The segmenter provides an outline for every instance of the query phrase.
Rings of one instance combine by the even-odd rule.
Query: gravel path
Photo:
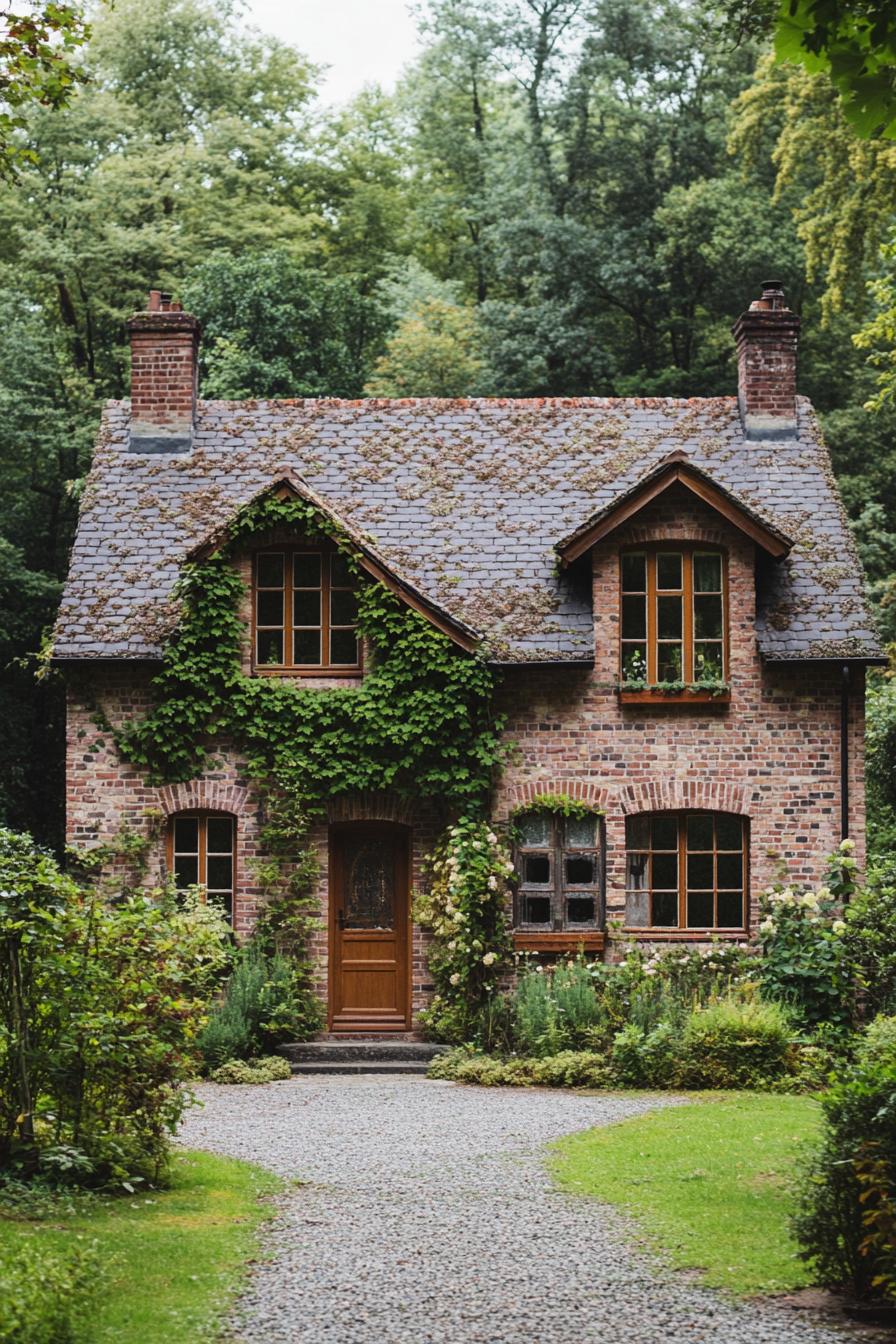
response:
[[[543,1145],[564,1134],[632,1116],[663,1102],[631,1097],[504,1089],[477,1089],[417,1078],[364,1075],[321,1079],[299,1078],[261,1088],[201,1086],[204,1108],[190,1111],[181,1134],[185,1144],[253,1161],[285,1176],[310,1182],[287,1196],[270,1236],[271,1259],[258,1265],[232,1325],[231,1339],[251,1344],[567,1344],[656,1344],[669,1340],[719,1344],[843,1344],[844,1335],[781,1306],[734,1305],[662,1267],[631,1245],[631,1227],[622,1216],[594,1200],[553,1190],[543,1165]]]

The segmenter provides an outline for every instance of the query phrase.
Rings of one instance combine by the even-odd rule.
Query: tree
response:
[[[89,34],[81,6],[57,2],[37,3],[25,1],[29,12],[13,12],[7,4],[0,2],[0,177],[12,177],[19,165],[33,160],[33,153],[16,144],[16,133],[26,127],[26,108],[36,103],[55,110],[66,104],[75,88],[86,77],[71,58]]]
[[[471,306],[453,303],[437,298],[420,300],[400,322],[387,342],[385,353],[377,362],[364,391],[370,396],[397,397],[419,396],[458,397],[475,393],[484,366],[478,352],[480,341],[475,314]]]

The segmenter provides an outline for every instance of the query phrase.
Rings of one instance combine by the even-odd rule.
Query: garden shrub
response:
[[[793,1027],[785,1011],[779,1005],[756,1000],[743,1002],[727,999],[695,1010],[687,1019],[681,1038],[674,1074],[674,1084],[688,1088],[737,1089],[760,1087],[786,1076],[793,1064]]]
[[[283,1041],[306,1039],[318,1029],[321,1021],[319,1011],[309,1010],[302,969],[295,971],[291,960],[278,954],[268,955],[258,944],[250,943],[238,956],[220,1000],[213,1005],[209,1018],[199,1037],[199,1047],[207,1068],[214,1069],[229,1060],[248,1059],[266,1054]]]
[[[821,1144],[808,1167],[794,1227],[803,1257],[811,1262],[821,1284],[848,1288],[857,1295],[896,1299],[896,1067],[893,1018],[873,1023],[858,1046],[855,1066],[820,1099],[826,1122]]]
[[[585,1051],[565,1051],[553,1056],[503,1059],[476,1053],[463,1049],[457,1049],[436,1057],[428,1071],[428,1076],[484,1086],[519,1086],[604,1088],[612,1084],[611,1071],[604,1056]]]
[[[39,1235],[23,1236],[17,1242],[14,1256],[6,1252],[0,1257],[0,1344],[72,1344],[88,1338],[89,1312],[91,1301],[101,1282],[102,1265],[94,1247],[78,1248],[63,1255],[51,1251],[41,1244]]]
[[[581,960],[560,964],[546,973],[540,968],[527,967],[519,977],[510,1005],[512,1039],[514,1048],[524,1055],[545,1056],[583,1045],[589,1032],[599,1018],[599,1007],[590,970]]]
[[[843,936],[844,954],[848,975],[857,993],[860,1015],[871,1017],[881,1013],[896,1013],[896,861],[892,859],[881,861],[868,872],[864,886],[856,891],[844,913],[845,925]]]
[[[94,890],[83,890],[27,837],[0,829],[0,1097],[0,1170],[47,1174],[75,1184],[129,1183],[134,1178],[159,1179],[165,1166],[169,1138],[188,1100],[181,1085],[195,1072],[196,1043],[215,980],[228,959],[226,927],[218,914],[197,901],[178,902],[169,892],[133,893],[112,904]]]
[[[632,1022],[615,1035],[610,1054],[613,1080],[621,1086],[664,1088],[673,1085],[677,1072],[677,1055],[681,1037],[680,1030],[670,1021],[663,1021],[647,1032]]]
[[[214,1070],[210,1076],[213,1081],[220,1084],[261,1084],[288,1079],[292,1076],[291,1068],[287,1060],[278,1055],[250,1060],[231,1059]]]

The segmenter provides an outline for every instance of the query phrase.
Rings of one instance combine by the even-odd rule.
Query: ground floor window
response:
[[[518,817],[516,824],[518,838],[516,858],[518,881],[516,924],[518,928],[543,930],[594,929],[602,923],[601,900],[603,876],[602,829],[598,816],[562,817],[543,811],[531,811]]]
[[[233,921],[235,820],[231,815],[195,812],[179,814],[171,818],[168,840],[168,867],[180,892],[193,885],[204,886],[208,900],[220,906],[229,921]]]
[[[631,928],[710,929],[742,929],[746,927],[747,869],[747,824],[742,817],[724,813],[682,811],[639,814],[626,819],[626,925]]]

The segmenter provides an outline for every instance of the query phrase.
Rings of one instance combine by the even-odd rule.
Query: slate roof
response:
[[[483,635],[496,662],[587,661],[594,655],[589,585],[580,565],[559,572],[556,545],[634,485],[669,453],[680,453],[795,543],[788,557],[770,565],[756,633],[767,659],[877,658],[881,649],[863,597],[861,569],[810,403],[800,397],[798,437],[773,443],[744,441],[735,397],[698,399],[636,398],[200,402],[192,452],[178,457],[129,452],[129,404],[115,401],[106,406],[95,460],[87,483],[55,638],[55,658],[156,659],[177,618],[171,591],[185,557],[250,500],[284,476],[298,477],[369,543],[398,576],[455,619]]]

